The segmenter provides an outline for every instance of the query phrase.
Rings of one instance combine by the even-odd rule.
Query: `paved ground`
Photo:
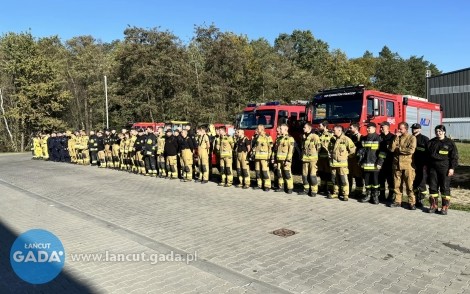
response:
[[[397,293],[470,293],[470,213],[451,210],[448,216],[432,215],[423,212],[377,206],[350,201],[328,200],[320,196],[313,198],[278,193],[217,187],[213,182],[205,185],[138,176],[116,171],[33,160],[24,155],[0,155],[0,293],[16,292],[137,293]],[[31,228],[41,228],[51,231],[62,240],[67,254],[66,265],[58,278],[48,284],[32,286],[21,281],[10,269],[8,258],[10,247],[16,236]],[[197,261],[190,263],[171,261],[163,261],[153,265],[148,262],[114,262],[72,261],[71,254],[102,253],[107,251],[114,253],[152,254],[163,253],[197,254]],[[294,236],[283,238],[269,233],[278,228],[287,228],[298,232]]]

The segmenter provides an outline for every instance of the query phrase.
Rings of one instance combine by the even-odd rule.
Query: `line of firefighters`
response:
[[[332,134],[328,129],[328,122],[324,121],[314,133],[311,123],[304,124],[301,146],[297,146],[293,137],[289,135],[287,124],[277,128],[278,135],[275,141],[266,133],[263,125],[259,125],[253,138],[247,138],[240,128],[233,137],[227,135],[225,127],[218,128],[216,136],[209,136],[205,127],[199,127],[195,134],[189,125],[186,129],[174,131],[161,127],[154,132],[153,128],[116,132],[116,130],[91,132],[89,136],[83,131],[39,135],[33,139],[33,157],[58,161],[118,169],[145,175],[162,177],[189,182],[195,177],[196,181],[204,184],[209,181],[210,159],[213,152],[219,162],[220,186],[231,187],[233,183],[232,165],[235,159],[238,182],[235,187],[250,189],[250,161],[254,161],[256,184],[253,189],[271,190],[271,168],[274,175],[275,191],[291,194],[293,190],[292,162],[296,148],[300,147],[303,190],[297,193],[314,197],[318,192],[330,199],[338,198],[346,202],[350,197],[375,204],[389,200],[389,207],[401,207],[404,189],[408,197],[408,208],[412,210],[423,206],[422,200],[429,194],[430,212],[438,212],[438,198],[440,193],[442,200],[441,214],[447,214],[450,203],[450,180],[458,163],[458,151],[453,141],[446,137],[446,130],[443,124],[435,127],[436,138],[430,139],[421,134],[421,124],[412,124],[412,134],[408,133],[409,125],[405,122],[400,123],[396,134],[390,133],[390,125],[387,121],[380,124],[380,135],[376,131],[376,123],[367,123],[367,135],[361,137],[358,124],[352,123],[346,133],[341,125],[334,125]],[[353,180],[356,188],[351,191]],[[425,187],[429,183],[429,193]]]

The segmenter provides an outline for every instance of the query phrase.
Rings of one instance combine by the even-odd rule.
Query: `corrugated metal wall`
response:
[[[428,81],[428,95],[429,101],[441,104],[444,112],[443,115],[444,118],[453,118],[470,117],[470,68],[452,72],[429,78]]]
[[[449,118],[451,119],[443,119],[443,124],[446,128],[446,135],[456,140],[469,140],[470,138],[470,118],[464,119],[455,119]]]

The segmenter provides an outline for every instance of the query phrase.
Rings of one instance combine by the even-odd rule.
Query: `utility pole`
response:
[[[107,86],[107,77],[105,74],[104,78],[105,90],[105,102],[106,118],[106,128],[109,128],[109,120],[108,107],[108,103]]]

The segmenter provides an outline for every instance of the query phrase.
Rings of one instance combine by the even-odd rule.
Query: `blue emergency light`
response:
[[[274,101],[270,102],[268,102],[265,104],[271,106],[276,105],[280,105],[280,102],[278,101]]]

